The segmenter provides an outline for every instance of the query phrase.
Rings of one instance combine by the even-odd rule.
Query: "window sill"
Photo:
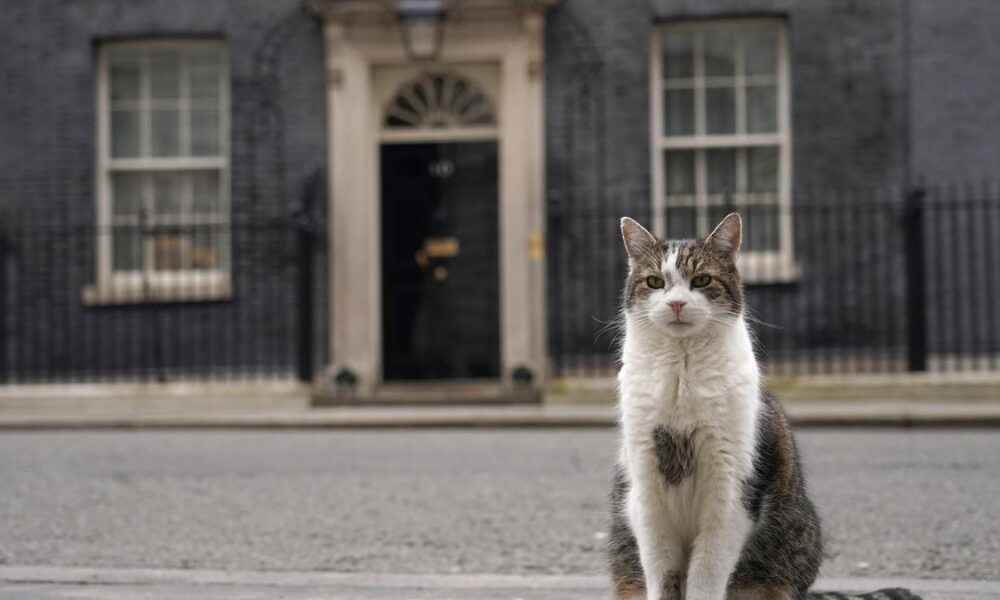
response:
[[[198,281],[182,281],[172,280],[143,282],[132,279],[91,284],[84,287],[81,294],[83,304],[87,306],[198,302],[228,300],[232,298],[232,288],[229,279],[223,276],[212,276]]]
[[[756,254],[752,253],[740,256],[738,267],[744,282],[748,285],[767,284],[780,284],[795,283],[800,277],[801,271],[799,264],[790,256],[774,253],[764,253]]]

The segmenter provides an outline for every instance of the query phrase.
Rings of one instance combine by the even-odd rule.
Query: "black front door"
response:
[[[382,145],[381,151],[383,348],[384,380],[497,378],[499,374],[499,307],[497,143],[493,142]]]

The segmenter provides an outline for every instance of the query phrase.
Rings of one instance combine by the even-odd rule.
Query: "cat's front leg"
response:
[[[704,504],[711,516],[701,520],[699,532],[694,542],[691,559],[687,572],[685,600],[725,600],[728,582],[735,568],[752,525],[749,515],[734,501],[733,494],[725,494],[723,498],[708,500]]]
[[[646,600],[681,600],[681,593],[683,566],[683,549],[667,517],[666,508],[657,496],[657,490],[648,489],[642,484],[637,484],[630,490],[627,505],[627,514],[637,544],[645,582]]]

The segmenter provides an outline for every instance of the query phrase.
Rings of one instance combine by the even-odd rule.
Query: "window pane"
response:
[[[159,216],[169,216],[173,217],[180,216],[184,211],[184,197],[186,193],[186,173],[169,172],[165,173],[157,173],[153,175],[153,214]]]
[[[107,53],[107,110],[105,114],[110,155],[115,158],[167,158],[183,156],[220,156],[223,149],[221,127],[228,107],[221,104],[223,93],[224,54],[217,48],[193,44],[188,48],[139,48],[112,46]],[[160,270],[220,268],[220,240],[228,238],[221,198],[222,171],[216,170],[165,171],[159,169],[142,172],[115,170],[105,174],[110,178],[110,212],[114,229],[108,232],[112,268],[136,270],[151,267]],[[144,225],[140,223],[144,209],[150,211]],[[202,218],[201,226],[191,222],[197,215]],[[143,229],[152,225],[153,231]]]
[[[133,270],[138,270],[142,268],[142,237],[137,227],[114,227],[112,233],[112,247],[111,268],[116,271]]]
[[[731,77],[735,75],[735,32],[730,29],[707,30],[704,37],[704,68],[706,77]]]
[[[662,85],[664,136],[721,136],[777,133],[781,125],[780,105],[781,30],[773,24],[750,20],[741,25],[709,24],[700,28],[672,27],[661,34]],[[674,238],[703,234],[737,208],[744,214],[744,248],[751,251],[779,251],[780,145],[713,148],[715,142],[695,149],[665,150],[662,159],[665,235]],[[693,89],[687,87],[697,70],[705,77],[704,87]]]
[[[180,98],[180,52],[173,50],[157,50],[149,52],[148,58],[150,83],[150,93],[153,100],[176,100]]]
[[[154,270],[176,270],[185,268],[184,259],[184,246],[190,246],[190,237],[180,232],[167,230],[157,233],[153,236],[154,264]]]
[[[666,151],[664,156],[667,195],[692,195],[696,193],[695,174],[695,155],[694,151],[682,150],[684,151]]]
[[[211,156],[219,154],[219,112],[215,110],[192,110],[190,121],[191,156]]]
[[[706,178],[707,192],[710,194],[731,193],[736,191],[736,149],[714,149],[706,150]]]
[[[180,142],[179,138],[180,120],[180,110],[152,110],[151,115],[151,152],[153,156],[180,156]]]
[[[743,236],[744,249],[748,251],[777,251],[779,247],[779,208],[775,205],[751,205],[745,209],[745,217],[744,222],[745,232]]]
[[[753,86],[746,89],[746,101],[747,113],[746,117],[747,129],[748,133],[764,133],[777,131],[777,95],[775,86]]]
[[[218,171],[197,171],[192,173],[193,185],[193,204],[192,208],[193,212],[199,215],[220,215],[221,209],[219,194],[219,185],[220,175]]]
[[[217,99],[220,95],[221,83],[220,53],[216,51],[197,51],[190,53],[190,95],[192,99],[201,100]]]
[[[112,214],[116,217],[139,217],[143,205],[142,175],[135,173],[113,173],[112,178]]]
[[[735,133],[735,96],[734,89],[729,87],[722,88],[706,88],[705,92],[706,110],[705,114],[706,124],[706,134],[730,134]]]
[[[668,239],[686,239],[696,237],[697,208],[688,206],[675,206],[667,208],[666,220],[667,236]]]
[[[140,145],[140,127],[139,112],[132,110],[114,110],[111,114],[111,157],[139,157]]]
[[[220,248],[221,232],[220,228],[199,227],[195,231],[192,238],[191,259],[191,267],[195,269],[215,269],[220,267]]]
[[[747,75],[773,75],[777,74],[778,50],[777,30],[773,27],[747,29],[744,35],[745,45],[745,71]]]
[[[666,135],[692,135],[694,131],[694,91],[690,89],[664,90],[664,122]]]
[[[778,147],[752,147],[747,149],[747,161],[748,191],[752,193],[778,193]]]
[[[120,51],[112,53],[109,57],[110,81],[110,95],[112,102],[121,101],[137,101],[140,97],[140,55],[135,52],[126,52]]]
[[[694,34],[689,31],[672,31],[664,34],[662,38],[663,46],[663,77],[667,79],[690,78],[694,76],[694,54],[693,50]]]

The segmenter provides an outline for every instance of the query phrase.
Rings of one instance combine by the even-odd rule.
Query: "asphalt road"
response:
[[[609,429],[451,430],[90,431],[8,432],[0,433],[0,565],[174,568],[459,574],[463,573],[600,575],[603,571],[606,484],[615,449],[615,434]],[[1000,580],[1000,430],[805,430],[799,436],[812,492],[824,519],[830,555],[823,570],[824,577],[902,577]]]

